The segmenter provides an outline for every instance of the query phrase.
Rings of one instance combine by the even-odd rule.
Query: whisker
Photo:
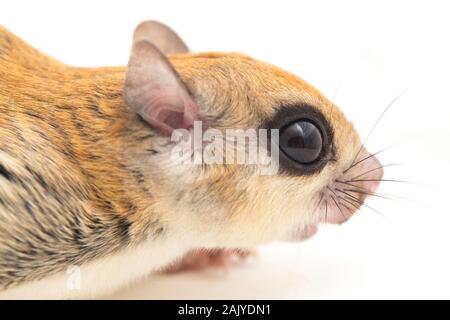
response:
[[[369,195],[378,196],[383,196],[393,198],[397,198],[397,199],[407,201],[421,205],[425,205],[424,204],[419,202],[405,197],[389,194],[377,192],[375,193],[376,192],[372,193]],[[362,192],[366,192],[367,193],[366,189],[362,187],[349,183],[344,182],[342,181],[336,180],[336,182],[356,188],[361,189]],[[353,191],[356,192],[356,190]],[[395,199],[391,199],[394,200],[396,200]]]
[[[345,208],[351,212],[353,210],[350,208],[345,204],[341,202],[339,203]]]
[[[402,183],[418,185],[418,184],[414,182],[401,180],[389,179],[358,179],[354,180],[348,180],[344,182],[348,182],[385,182],[391,182]]]
[[[372,128],[369,132],[365,139],[361,145],[352,162],[352,166],[365,146],[366,143],[377,126],[380,121],[386,113],[391,107],[405,92],[403,92],[390,102],[379,117]]]
[[[381,193],[373,193],[356,190],[348,189],[344,189],[344,191],[354,192],[357,193],[364,194],[393,201],[397,203],[402,203],[398,200],[402,200],[425,206],[424,204],[414,200],[399,196]]]
[[[344,173],[348,172],[351,169],[355,167],[359,164],[373,157],[398,145],[404,143],[404,140],[402,140],[394,143],[374,153],[369,155],[362,159],[355,162],[353,161],[351,165],[344,171],[342,172]]]
[[[349,198],[348,199],[343,197],[339,197],[340,199],[353,206],[356,210],[361,211],[362,211],[362,208],[357,206],[354,201],[353,199]],[[381,217],[386,218],[383,215],[375,210],[375,212],[381,216]],[[364,204],[361,204],[368,208],[374,210],[374,209]]]
[[[346,173],[359,164],[379,154],[384,151],[388,150],[391,146],[388,147],[383,149],[379,151],[369,155],[362,159],[356,162],[352,162],[351,166],[349,166],[345,171],[344,169],[343,173]]]
[[[425,204],[408,198],[400,196],[387,194],[383,193],[378,193],[376,194],[389,197],[394,198],[398,198],[397,199],[406,201],[417,204],[422,206],[426,206]],[[392,199],[394,200],[396,199]]]
[[[348,182],[339,180],[334,180],[338,183],[351,186],[357,188],[361,189],[366,190],[365,188],[352,184]]]
[[[374,211],[380,215],[384,218],[386,217],[377,210],[371,207],[364,202],[352,195],[347,192],[343,191],[339,189],[336,190],[339,191],[348,196],[358,203]],[[395,201],[396,200],[385,197],[377,195],[373,195],[376,196],[387,199],[393,201]],[[365,193],[368,194],[370,193]]]
[[[347,220],[347,218],[344,214],[335,198],[332,196],[331,197],[332,199],[336,205],[344,219]]]
[[[361,194],[363,194],[367,195],[381,198],[393,201],[397,201],[394,199],[390,198],[386,196],[384,196],[374,193],[366,192],[358,190],[348,189],[340,190],[342,189],[336,189],[336,190],[344,192],[353,192]]]
[[[363,201],[360,200],[356,197],[346,192],[339,189],[335,189],[338,191],[352,198],[356,201],[359,201],[357,202],[362,204]]]
[[[365,194],[366,195],[375,197],[389,200],[394,201],[396,200],[394,199],[392,199],[386,196],[383,196],[375,193],[362,191],[358,190],[350,189],[343,189],[345,190],[340,189],[336,189],[336,190],[346,194],[349,195],[348,192],[352,192],[361,194]]]
[[[362,201],[353,196],[349,195],[350,194],[345,193],[347,197],[348,197],[357,203],[368,208],[372,210],[384,218],[386,217],[380,212],[372,207],[368,205]]]
[[[336,197],[337,195],[333,189],[328,186],[327,185],[327,189],[329,189]]]
[[[329,119],[334,108],[334,104],[338,93],[340,89],[342,82],[343,81],[341,81],[338,86],[334,94],[333,99],[332,101],[330,110],[328,114],[328,117]]]
[[[346,198],[341,197],[341,200],[345,201],[351,205],[357,210],[360,210],[360,207],[359,207],[349,200],[345,199]]]
[[[332,195],[331,197],[335,203],[343,217],[344,217],[345,220],[347,220],[346,216],[345,215],[342,211],[338,203],[334,197]],[[327,187],[337,198],[338,196],[330,187]]]
[[[314,215],[319,207],[320,207],[320,205],[324,197],[324,193],[322,193],[317,205],[316,206],[316,207],[313,212],[312,215]]]
[[[380,169],[392,166],[398,166],[403,164],[397,163],[390,163],[392,164],[382,165],[380,166],[372,169],[361,174],[357,176],[351,178],[350,180],[356,179],[369,173]]]

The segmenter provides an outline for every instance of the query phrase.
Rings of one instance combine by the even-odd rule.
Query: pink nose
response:
[[[368,193],[375,193],[379,186],[380,182],[378,181],[370,181],[369,183],[368,181],[366,188],[368,191]]]
[[[375,193],[379,186],[379,185],[384,173],[384,171],[381,164],[378,159],[374,156],[372,156],[368,161],[366,165],[366,168],[372,168],[370,172],[365,175],[361,177],[362,187],[367,190],[368,193]]]

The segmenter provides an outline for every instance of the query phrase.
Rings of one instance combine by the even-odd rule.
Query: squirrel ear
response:
[[[143,40],[138,40],[133,46],[126,73],[124,92],[124,97],[127,104],[130,109],[138,114],[150,124],[161,131],[162,133],[170,135],[174,129],[182,128],[187,129],[193,127],[193,122],[199,118],[197,106],[186,87],[173,67],[166,57],[150,42]]]
[[[179,53],[186,53],[190,51],[183,41],[172,29],[165,25],[156,21],[144,21],[137,26],[134,32],[134,43],[135,43],[141,40],[145,40],[153,43],[164,55]]]

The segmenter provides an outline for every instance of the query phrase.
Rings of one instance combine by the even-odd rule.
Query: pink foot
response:
[[[209,268],[218,268],[228,270],[230,267],[243,265],[246,260],[252,257],[256,257],[257,255],[256,251],[252,251],[232,249],[220,249],[216,250],[205,250],[191,251],[180,260],[169,266],[163,271],[166,273],[173,273],[190,270],[199,270]]]

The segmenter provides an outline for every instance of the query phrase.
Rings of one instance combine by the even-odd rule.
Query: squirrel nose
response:
[[[367,175],[362,178],[362,187],[367,190],[367,193],[371,194],[376,192],[379,186],[381,180],[384,174],[384,171],[382,166],[379,160],[374,156],[373,156],[369,159],[369,163],[367,165],[368,168],[373,168],[373,171],[369,172]]]
[[[368,191],[368,193],[376,193],[374,192],[378,189],[380,182],[378,181],[371,181],[367,184],[366,188]]]

